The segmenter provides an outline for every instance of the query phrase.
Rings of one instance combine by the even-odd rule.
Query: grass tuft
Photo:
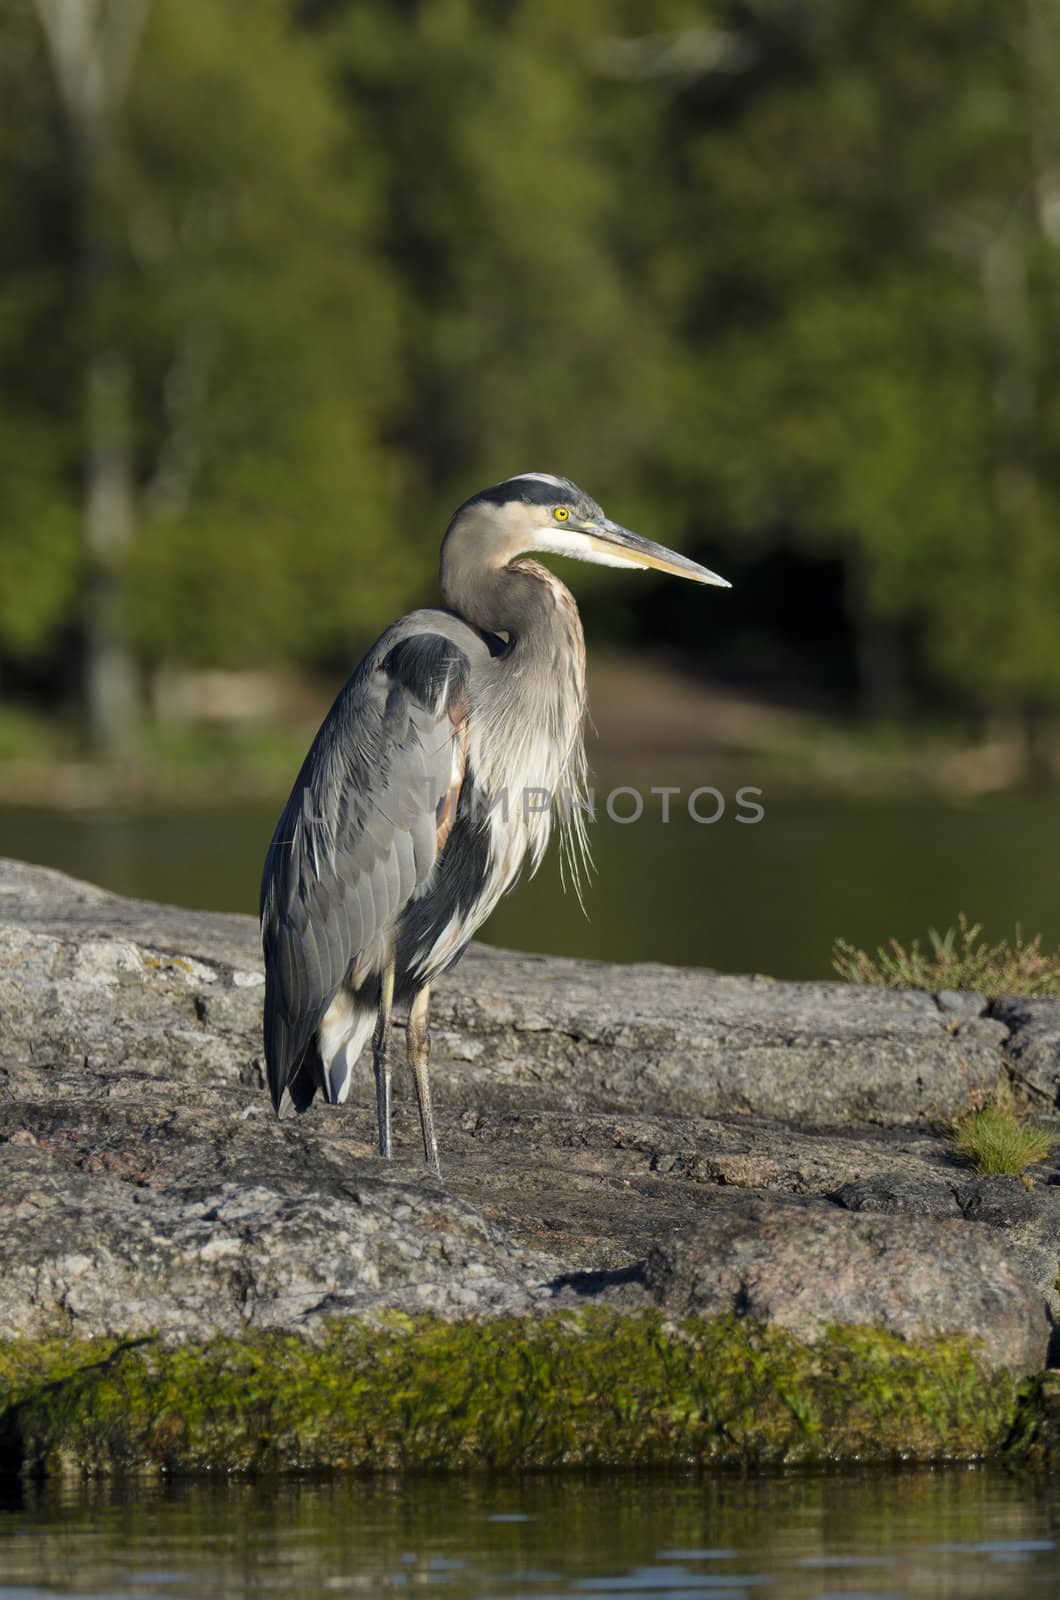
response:
[[[972,924],[962,912],[956,927],[950,927],[944,935],[930,929],[928,950],[916,938],[908,948],[893,938],[887,947],[879,947],[874,956],[843,939],[837,939],[833,951],[833,966],[841,978],[849,981],[894,989],[909,988],[935,992],[946,989],[975,991],[989,1000],[1007,995],[1060,995],[1060,952],[1043,952],[1041,935],[1025,942],[1018,928],[1012,940],[991,944],[982,938],[982,924]]]
[[[954,1150],[965,1159],[983,1176],[1020,1175],[1031,1165],[1049,1159],[1055,1141],[1047,1131],[1019,1114],[1009,1102],[999,1096],[996,1102],[971,1111],[954,1122],[949,1135]]]

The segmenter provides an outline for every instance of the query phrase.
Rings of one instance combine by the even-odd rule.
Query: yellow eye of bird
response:
[[[569,517],[569,510],[564,507],[556,507],[553,514],[556,520],[561,521],[566,521]]]

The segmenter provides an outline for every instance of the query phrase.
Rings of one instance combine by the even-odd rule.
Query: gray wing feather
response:
[[[414,868],[417,884],[422,883],[429,875],[434,865],[437,833],[435,819],[420,815],[410,820],[409,834],[414,854]]]
[[[262,937],[266,963],[265,1050],[270,1091],[277,1108],[336,992],[360,960],[371,962],[384,947],[403,908],[431,877],[439,859],[437,814],[452,784],[455,745],[467,713],[469,680],[475,659],[488,656],[487,646],[471,628],[444,613],[415,613],[383,636],[339,695],[315,739],[278,824],[266,859],[261,892]]]

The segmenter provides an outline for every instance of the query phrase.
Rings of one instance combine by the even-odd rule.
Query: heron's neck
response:
[[[584,637],[575,601],[566,586],[545,567],[526,558],[490,572],[485,582],[480,570],[471,595],[464,597],[447,588],[446,597],[462,611],[465,618],[488,632],[507,634],[507,649],[479,685],[486,725],[494,719],[521,730],[520,737],[527,746],[527,782],[552,790],[573,756],[582,781],[581,728],[586,706]],[[533,742],[539,733],[545,743],[538,750]]]
[[[472,610],[463,612],[468,620],[489,631],[507,634],[507,648],[473,680],[470,759],[485,793],[495,795],[506,791],[529,835],[535,863],[546,845],[553,819],[551,809],[526,808],[533,796],[565,794],[564,827],[573,826],[581,849],[582,806],[587,786],[582,728],[586,706],[584,637],[574,598],[558,578],[538,563],[523,559],[475,581]],[[446,591],[451,603],[458,596]]]
[[[487,632],[507,635],[511,654],[547,658],[569,651],[573,641],[579,654],[584,650],[582,631],[575,601],[566,586],[543,565],[525,558],[513,563],[477,571],[472,585],[461,583],[459,573],[443,572],[443,590],[447,602],[468,621]]]

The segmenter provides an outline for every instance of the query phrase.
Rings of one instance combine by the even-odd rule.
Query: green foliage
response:
[[[629,1],[453,0],[396,6],[386,0],[262,0],[249,46],[243,12],[205,0],[153,0],[95,204],[106,243],[105,289],[88,317],[78,243],[86,196],[32,2],[11,0],[0,21],[0,398],[0,651],[7,657],[55,652],[82,612],[83,368],[92,341],[119,352],[133,376],[135,539],[122,575],[129,632],[143,662],[334,664],[399,609],[431,594],[439,533],[452,506],[481,484],[532,465],[569,471],[648,533],[738,564],[786,547],[839,562],[855,634],[889,630],[913,652],[922,685],[1016,708],[1060,704],[1060,376],[1049,355],[1060,332],[1060,251],[1050,187],[1060,94],[1060,37],[1046,6],[1000,7],[985,0],[828,0],[807,8],[668,0],[645,18]],[[633,585],[612,590],[615,626],[640,603]]]
[[[1060,1463],[1060,1373],[1050,1368],[1024,1384],[1014,1423],[1005,1447],[1007,1456],[1015,1464],[1055,1473]]]
[[[76,604],[81,567],[81,555],[76,517],[69,502],[49,492],[49,480],[56,471],[55,451],[43,430],[6,428],[0,414],[0,641],[14,657],[31,654],[50,637]]]
[[[955,927],[950,927],[944,935],[930,929],[928,951],[915,938],[907,948],[894,938],[887,947],[879,947],[874,956],[843,939],[837,939],[833,952],[833,964],[839,976],[849,981],[890,988],[913,988],[935,993],[945,989],[974,991],[989,999],[1007,995],[1060,995],[1060,951],[1052,954],[1042,951],[1040,935],[1026,942],[1018,929],[1012,940],[991,944],[981,939],[982,925],[972,924],[962,912]]]
[[[146,521],[129,576],[140,647],[147,657],[229,665],[324,658],[348,652],[352,637],[413,597],[387,489],[388,461],[380,437],[394,399],[396,305],[374,246],[377,175],[371,162],[353,155],[358,126],[333,102],[320,55],[292,26],[291,6],[274,0],[255,13],[254,52],[245,52],[245,21],[236,11],[183,0],[156,0],[127,114],[128,210],[145,239],[121,305],[136,307],[137,365],[145,385],[141,449],[150,473],[142,489]],[[221,122],[197,114],[206,98],[226,108]]]
[[[0,762],[47,762],[55,760],[70,752],[63,749],[63,741],[53,722],[13,707],[0,704]]]
[[[983,1176],[1020,1175],[1031,1165],[1048,1160],[1056,1140],[1043,1128],[1034,1124],[1016,1110],[1009,1097],[999,1094],[992,1103],[974,1109],[955,1121],[949,1135],[955,1152],[966,1160]]]
[[[82,568],[77,512],[71,477],[77,466],[77,391],[72,379],[71,329],[63,308],[70,291],[67,175],[57,153],[60,147],[54,98],[37,93],[47,68],[30,6],[13,6],[0,12],[0,100],[6,111],[0,122],[0,652],[18,659],[40,653],[77,609]]]
[[[960,1338],[913,1345],[869,1328],[833,1329],[811,1348],[784,1332],[732,1318],[670,1325],[654,1312],[627,1316],[600,1312],[460,1325],[390,1315],[375,1323],[335,1322],[319,1346],[292,1335],[263,1334],[167,1349],[150,1341],[123,1346],[0,1347],[0,1411],[7,1466],[37,1471],[258,1471],[325,1469],[679,1464],[711,1460],[748,1464],[845,1458],[896,1459],[972,1458],[998,1450],[1014,1418],[1017,1386],[1010,1374],[987,1368]]]
[[[100,193],[86,197],[72,170],[73,153],[29,0],[23,0],[19,32],[0,33],[0,82],[17,44],[24,75],[53,111],[0,129],[0,174],[23,180],[0,241],[0,370],[6,378],[0,399],[0,647],[20,652],[45,645],[58,623],[76,622],[80,606],[80,499],[86,464],[78,423],[86,342],[117,352],[131,371],[134,392],[133,487],[139,527],[123,575],[129,632],[144,661],[234,664],[327,658],[348,653],[353,637],[414,597],[419,580],[395,531],[392,450],[384,439],[399,386],[394,342],[399,309],[374,245],[377,176],[358,148],[357,117],[335,101],[321,54],[295,25],[293,4],[270,0],[255,11],[253,50],[247,50],[245,18],[201,0],[153,0]],[[102,291],[88,308],[70,228],[89,202],[107,242]]]

